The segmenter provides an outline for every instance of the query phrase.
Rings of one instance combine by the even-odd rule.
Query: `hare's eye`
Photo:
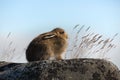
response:
[[[58,33],[63,34],[64,34],[64,31]]]

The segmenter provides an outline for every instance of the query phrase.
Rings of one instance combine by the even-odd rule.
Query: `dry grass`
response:
[[[14,45],[13,41],[10,40],[11,32],[9,32],[7,36],[6,35],[5,39],[1,39],[5,41],[0,41],[5,43],[3,44],[4,43],[0,43],[4,45],[2,45],[0,46],[2,50],[1,52],[3,53],[0,53],[0,60],[3,61],[11,61],[14,57],[16,49],[13,45]],[[4,47],[3,48],[3,46],[4,46]]]
[[[116,34],[112,37],[114,38],[104,38],[103,35],[98,34],[96,33],[92,33],[92,31],[90,31],[90,27],[89,27],[85,29],[85,26],[84,25],[80,27],[81,26],[77,25],[73,28],[72,36],[69,41],[69,46],[66,57],[66,59],[68,55],[69,57],[68,56],[69,60],[71,58],[84,58],[93,57],[91,56],[96,55],[96,57],[101,58],[107,58],[105,57],[108,52],[112,49],[116,47],[115,43],[114,45],[113,42],[113,41],[118,34]]]
[[[92,33],[94,32],[90,31],[90,27],[85,28],[85,26],[84,25],[80,27],[81,26],[77,25],[73,28],[73,32],[72,30],[69,41],[69,45],[66,56],[66,59],[79,58],[86,58],[94,56],[92,55],[97,55],[98,58],[105,58],[106,54],[111,50],[116,47],[115,43],[114,45],[113,42],[115,38],[118,34],[116,34],[111,38],[104,38],[104,36],[96,33]],[[6,45],[0,45],[1,48],[0,49],[2,48],[2,53],[0,53],[0,60],[3,61],[10,61],[14,58],[15,58],[15,55],[17,53],[16,51],[16,47],[14,45],[13,41],[10,40],[11,36],[11,32],[9,32],[8,35],[7,34],[4,40],[6,40],[3,42],[7,42],[4,44]],[[22,57],[21,55],[18,57],[16,57],[16,58],[20,58]],[[24,49],[24,53],[25,51],[27,49]],[[0,42],[2,42],[1,40]],[[4,48],[2,47],[4,46]]]

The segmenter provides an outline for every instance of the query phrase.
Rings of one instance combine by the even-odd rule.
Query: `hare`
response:
[[[66,50],[68,42],[68,37],[67,33],[62,29],[60,28],[56,28],[52,30],[52,31],[41,34],[39,36],[32,40],[28,46],[27,50],[26,51],[26,58],[29,62],[33,61],[46,60],[59,60],[63,59],[62,56]]]

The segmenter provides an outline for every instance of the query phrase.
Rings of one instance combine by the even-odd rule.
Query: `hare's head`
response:
[[[68,36],[66,32],[61,28],[56,28],[51,31],[51,32],[55,33],[56,36],[66,39],[68,39]]]

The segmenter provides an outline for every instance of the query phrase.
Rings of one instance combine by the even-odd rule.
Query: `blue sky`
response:
[[[14,35],[16,35],[16,36],[13,38],[15,42],[20,43],[17,45],[23,46],[22,44],[26,43],[29,36],[31,39],[40,33],[41,33],[52,30],[54,28],[59,26],[63,28],[67,31],[70,32],[71,29],[77,24],[88,26],[92,26],[91,27],[92,32],[94,32],[102,34],[105,36],[110,37],[114,35],[115,33],[119,33],[120,34],[120,0],[0,0],[0,35],[3,34],[7,34],[10,32]],[[17,34],[18,35],[22,37],[23,38],[18,37]],[[120,40],[120,35],[118,40],[119,42]],[[119,54],[115,55],[118,56],[118,55]],[[113,60],[116,61],[118,60]]]
[[[39,31],[44,31],[46,28],[46,32],[47,31],[52,28],[58,26],[64,27],[67,30],[77,24],[89,26],[93,27],[94,29],[99,31],[100,32],[112,33],[112,34],[119,31],[120,29],[120,6],[120,1],[118,0],[58,0],[35,0],[0,0],[0,26],[2,31],[6,31],[7,32],[11,31],[12,32],[16,32],[20,33],[34,31],[38,30]]]

